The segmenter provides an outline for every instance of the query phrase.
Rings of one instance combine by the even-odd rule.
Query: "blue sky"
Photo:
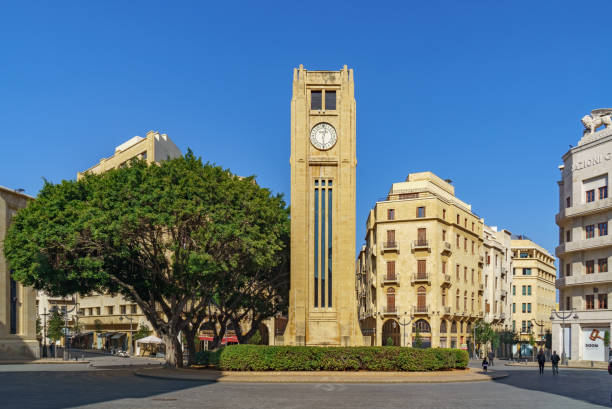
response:
[[[302,63],[308,69],[340,69],[344,63],[355,69],[357,112],[357,245],[363,242],[366,214],[377,198],[384,196],[392,183],[404,180],[408,173],[429,170],[454,182],[457,196],[470,204],[487,223],[529,236],[552,252],[559,236],[556,228],[558,164],[571,143],[575,145],[581,136],[580,118],[595,108],[612,106],[612,26],[606,22],[612,13],[612,2],[604,1],[587,6],[574,2],[461,2],[457,1],[397,2],[323,2],[317,5],[294,2],[111,2],[26,2],[4,3],[0,13],[0,184],[36,195],[45,178],[53,182],[75,178],[76,172],[90,167],[124,141],[153,129],[168,134],[184,152],[189,146],[198,155],[242,175],[256,174],[260,184],[289,197],[290,108],[292,69]]]

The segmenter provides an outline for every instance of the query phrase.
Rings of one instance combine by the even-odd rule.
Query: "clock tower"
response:
[[[301,66],[294,70],[291,115],[291,258],[289,319],[285,334],[285,345],[314,345],[347,346],[361,345],[362,339],[358,323],[355,283],[355,228],[356,160],[356,106],[354,96],[353,70],[345,66],[339,71],[308,71]]]

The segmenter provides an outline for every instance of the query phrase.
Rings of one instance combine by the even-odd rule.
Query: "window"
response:
[[[595,236],[595,230],[594,225],[586,225],[585,228],[586,238],[594,238]]]
[[[601,236],[606,236],[608,233],[608,222],[598,223],[598,235]]]
[[[446,306],[447,300],[447,291],[446,289],[442,289],[442,306]]]
[[[88,315],[91,315],[89,316],[93,315],[93,308],[88,308]]]
[[[512,322],[512,331],[515,332],[516,330],[516,322],[514,319]]]
[[[460,246],[460,236],[458,233],[456,236],[456,246],[459,250]]]
[[[474,299],[475,301],[474,294],[472,291],[471,298],[471,309],[474,313],[475,310]]]
[[[585,270],[586,274],[593,274],[594,272],[594,260],[588,260],[586,261],[585,262]]]
[[[522,287],[522,295],[525,296],[526,294],[526,287],[524,284]]]
[[[446,241],[446,230],[443,230],[442,233],[442,237],[443,241]]]
[[[467,311],[467,301],[468,297],[467,295],[467,291],[465,291],[464,294],[464,311]]]
[[[444,260],[442,263],[442,274],[446,274],[446,263]]]
[[[527,303],[527,312],[530,313],[531,313],[531,303]]]
[[[565,265],[565,274],[566,276],[570,276],[571,274],[571,263],[570,265],[569,263]]]
[[[474,231],[475,225],[474,221],[473,223],[472,221],[472,231]]]
[[[467,251],[467,240],[468,242],[467,238],[464,238],[464,251],[468,252]]]
[[[394,209],[388,209],[387,214],[388,221],[389,220],[394,220],[395,218],[395,214]]]
[[[570,242],[571,240],[571,230],[567,230],[566,233],[566,242]]]
[[[514,302],[512,305],[512,312],[515,313],[516,313],[516,305]]]
[[[460,278],[460,266],[458,263],[456,266],[456,279],[459,280]]]
[[[471,253],[474,254],[475,254],[475,244],[473,240],[471,243]]]
[[[471,283],[474,284],[474,269],[472,269],[471,272]]]
[[[523,268],[522,274],[525,275],[531,275],[531,268]]]
[[[527,295],[529,295],[530,297],[531,293],[531,285],[528,285],[527,288]]]
[[[386,279],[389,280],[394,280],[395,278],[395,261],[388,261],[386,264]]]
[[[607,186],[603,186],[598,189],[599,191],[599,200],[604,199],[608,197],[608,188]]]
[[[464,281],[467,282],[467,274],[468,268],[466,267],[464,267]]]
[[[592,202],[595,200],[595,193],[594,189],[593,189],[586,192],[586,201],[587,203]]]
[[[457,224],[460,224],[460,215],[457,215]]]
[[[336,110],[336,91],[332,91],[326,90],[325,93],[325,110]]]
[[[586,308],[587,310],[591,310],[594,309],[594,295],[592,294],[588,295],[585,295]]]
[[[604,259],[598,259],[598,272],[602,273],[603,272],[608,272],[608,262],[607,258],[602,258]]]
[[[464,218],[464,226],[467,230],[467,218]]]
[[[96,307],[96,315],[101,315],[101,307]]]
[[[417,218],[424,218],[426,213],[425,212],[425,207],[417,207]]]
[[[607,309],[608,307],[607,298],[607,294],[598,294],[598,308],[601,309]]]
[[[527,333],[527,328],[526,321],[524,320],[522,321],[521,332],[525,333],[526,331]]]
[[[512,287],[512,295],[516,295],[516,287],[514,284]]]
[[[460,306],[460,290],[457,290],[456,295],[456,307],[457,311],[459,310]]]
[[[566,297],[566,302],[565,306],[566,310],[571,310],[571,297]]]
[[[526,303],[522,303],[522,313],[526,313]]]
[[[567,208],[571,207],[571,203],[569,195],[566,199],[566,208]]]
[[[114,310],[113,306],[107,306],[106,309],[106,313],[109,315],[113,315],[113,308]]]
[[[442,212],[442,216],[444,220],[446,217],[446,209],[443,209]]]
[[[495,277],[495,282],[494,289],[497,289],[498,283],[498,279],[499,278]]]
[[[126,305],[121,305],[120,308],[120,314],[124,314],[122,315],[126,314],[126,309],[127,309]]]
[[[486,253],[486,265],[490,265],[490,257],[489,253]]]
[[[131,314],[136,314],[137,312],[137,305],[131,305]]]
[[[322,108],[322,91],[311,91],[311,110],[321,110]]]
[[[520,252],[520,258],[528,258],[529,255],[528,252]]]

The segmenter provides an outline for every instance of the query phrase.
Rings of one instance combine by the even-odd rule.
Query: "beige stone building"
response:
[[[74,340],[77,346],[96,349],[111,348],[129,349],[134,345],[131,341],[132,335],[141,325],[152,327],[138,306],[119,295],[96,294],[88,296],[78,297],[79,312],[78,317],[83,332]],[[149,130],[145,138],[136,136],[116,147],[114,155],[108,158],[104,158],[96,165],[77,175],[80,179],[86,171],[98,174],[112,169],[127,165],[131,159],[138,158],[145,159],[149,164],[154,162],[158,163],[169,158],[176,158],[183,155],[167,135]]]
[[[283,342],[289,345],[360,345],[362,341],[357,316],[357,305],[354,291],[355,253],[356,137],[356,110],[353,71],[345,66],[340,71],[309,71],[301,66],[294,70],[291,110],[291,257],[290,296],[288,320]]]
[[[550,315],[556,304],[556,291],[555,287],[556,269],[554,263],[554,257],[544,249],[524,236],[517,236],[511,241],[512,251],[512,326],[519,335],[521,341],[529,341],[532,335],[536,341],[541,342],[546,332],[551,330],[551,324]]]
[[[510,274],[512,262],[511,251],[511,233],[506,230],[502,230],[498,231],[496,227],[491,227],[484,224],[483,235],[483,255],[484,259],[483,280],[484,291],[482,308],[485,322],[491,324],[494,329],[499,331],[511,328],[511,301],[512,297],[511,290],[512,275]]]
[[[23,359],[32,359],[40,357],[39,343],[36,336],[36,294],[34,289],[22,286],[10,277],[10,268],[4,256],[3,242],[12,218],[18,210],[27,206],[28,202],[35,199],[28,195],[0,186],[0,360]]]
[[[559,291],[559,302],[561,310],[555,314],[553,324],[553,348],[573,361],[607,361],[609,357],[604,341],[606,332],[612,332],[612,270],[608,267],[612,261],[612,236],[608,230],[612,217],[612,198],[609,194],[609,184],[612,171],[612,126],[598,127],[604,118],[611,119],[612,109],[598,109],[583,117],[582,121],[586,128],[577,145],[569,149],[563,156],[563,163],[559,168],[560,172],[557,223],[559,227],[559,244],[556,248],[556,255],[559,259],[559,277],[556,284]]]
[[[366,245],[360,250],[356,268],[357,278],[356,287],[359,304],[358,309],[361,329],[365,342],[374,345],[396,345],[409,346],[413,344],[418,330],[423,346],[467,348],[472,338],[472,324],[483,316],[482,308],[484,290],[482,272],[484,262],[483,251],[483,221],[471,211],[471,206],[455,196],[453,185],[430,172],[409,174],[405,182],[394,183],[385,198],[378,201],[369,214],[367,221]]]
[[[50,345],[52,341],[46,336],[46,329],[49,319],[55,311],[59,312],[63,317],[67,315],[68,319],[67,322],[70,329],[74,329],[74,325],[78,322],[77,295],[61,296],[53,296],[46,294],[44,291],[40,290],[36,294],[36,307],[37,317],[39,318],[41,327],[41,334],[38,336],[43,340],[43,344]],[[64,338],[59,342],[63,346],[65,342]]]

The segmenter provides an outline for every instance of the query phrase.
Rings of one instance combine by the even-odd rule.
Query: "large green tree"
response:
[[[278,312],[285,304],[288,272],[282,265],[288,251],[289,212],[281,196],[258,186],[252,177],[240,178],[219,167],[204,163],[190,152],[183,157],[149,165],[142,161],[132,161],[130,165],[98,175],[88,174],[79,181],[64,181],[59,184],[46,183],[35,201],[18,213],[7,234],[5,252],[18,281],[55,295],[100,293],[121,294],[137,304],[166,345],[167,366],[182,366],[182,353],[179,342],[179,332],[195,333],[214,307],[212,316],[226,323],[234,319],[245,296],[265,303],[241,318],[255,322]]]

